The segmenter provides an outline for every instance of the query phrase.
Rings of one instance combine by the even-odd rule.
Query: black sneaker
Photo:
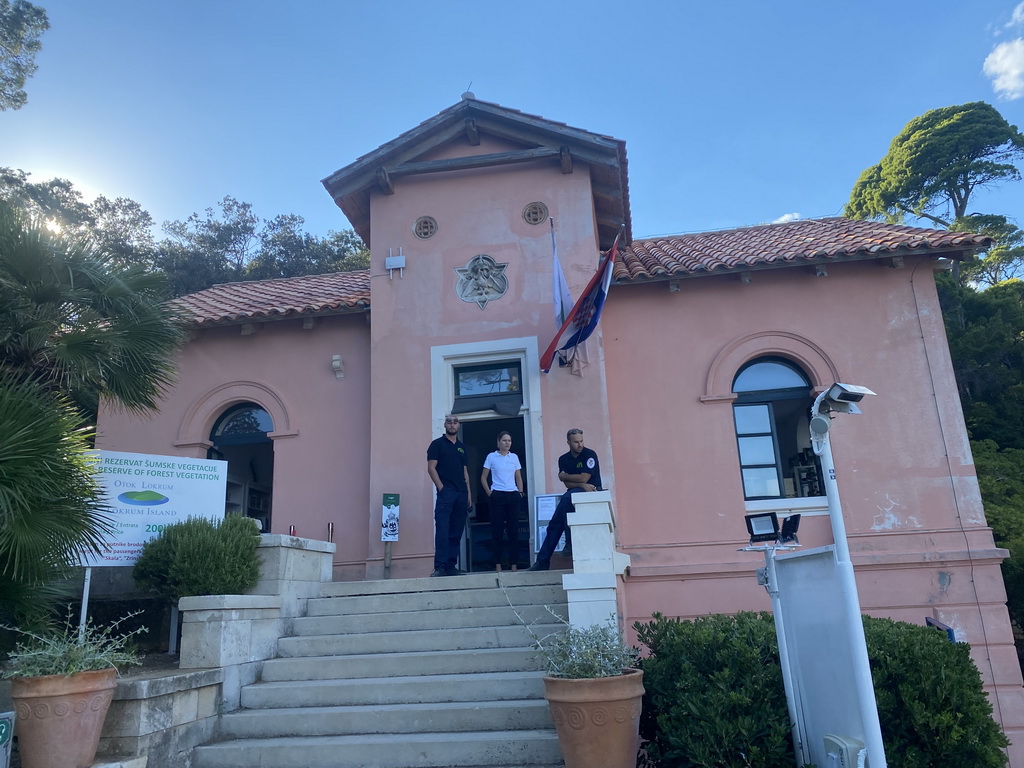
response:
[[[430,577],[443,577],[449,575],[447,571],[441,568],[437,568],[430,575]]]
[[[543,571],[548,571],[550,568],[550,563],[541,561],[537,561],[526,570],[534,572]]]
[[[453,566],[449,566],[446,570],[444,575],[451,576],[456,576],[467,575],[468,572],[459,569],[459,568]]]

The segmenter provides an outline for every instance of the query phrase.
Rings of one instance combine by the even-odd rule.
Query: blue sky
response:
[[[0,164],[31,171],[33,180],[67,176],[89,194],[136,198],[159,223],[210,207],[227,194],[251,203],[259,217],[299,213],[315,235],[349,226],[322,187],[319,179],[456,102],[471,83],[476,97],[626,140],[635,237],[749,225],[796,215],[804,218],[839,214],[860,171],[882,158],[892,137],[912,118],[930,109],[982,99],[994,105],[1012,124],[1024,125],[1024,4],[991,0],[833,0],[561,1],[274,0],[35,0],[51,17],[24,109],[0,113]],[[976,210],[1007,214],[1024,224],[1024,182],[975,198]]]

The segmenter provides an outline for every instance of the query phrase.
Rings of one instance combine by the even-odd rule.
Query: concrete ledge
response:
[[[277,547],[306,550],[312,552],[316,552],[334,554],[337,548],[334,543],[312,539],[281,534],[262,534],[259,548],[270,547]]]
[[[200,687],[220,684],[223,680],[223,669],[210,669],[178,672],[169,674],[163,673],[158,676],[123,679],[118,681],[113,700],[148,698],[175,693]]]
[[[220,710],[223,673],[219,668],[199,671],[164,673],[150,677],[133,678],[119,681],[103,728],[98,751],[99,765],[128,768],[145,768],[150,758],[155,766],[188,765],[193,748],[213,738]]]
[[[259,594],[255,595],[219,595],[184,597],[179,600],[179,611],[191,611],[236,610],[269,609],[276,609],[281,607],[281,598],[277,595],[270,595]]]

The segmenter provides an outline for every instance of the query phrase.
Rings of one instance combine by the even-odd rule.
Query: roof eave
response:
[[[355,314],[369,312],[370,308],[369,302],[365,301],[351,307],[341,307],[323,310],[291,311],[281,313],[257,314],[204,321],[197,321],[186,318],[187,325],[192,329],[205,329],[243,325],[249,323],[264,323],[298,319],[310,317],[322,317]]]
[[[897,257],[908,257],[915,256],[935,259],[942,258],[961,260],[985,250],[985,247],[959,247],[955,249],[945,249],[937,251],[927,251],[903,248],[875,253],[860,253],[843,256],[835,256],[819,255],[778,262],[762,262],[752,265],[745,264],[735,267],[724,267],[716,269],[691,271],[679,270],[662,274],[642,277],[615,279],[613,285],[634,285],[704,277],[736,275],[752,272],[772,271],[781,269],[812,266],[822,263],[832,264],[889,259]]]

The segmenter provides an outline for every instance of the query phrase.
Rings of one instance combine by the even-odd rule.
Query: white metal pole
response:
[[[79,635],[79,643],[84,645],[87,625],[88,609],[88,604],[91,581],[91,567],[86,565],[80,614]]]
[[[827,430],[822,433],[813,433],[812,445],[821,462],[835,548],[835,553],[846,610],[847,622],[853,657],[852,661],[869,764],[873,768],[886,768],[886,761],[864,633],[858,592],[848,546],[845,526],[836,478],[835,468]],[[817,416],[819,402],[816,400],[812,413]]]

